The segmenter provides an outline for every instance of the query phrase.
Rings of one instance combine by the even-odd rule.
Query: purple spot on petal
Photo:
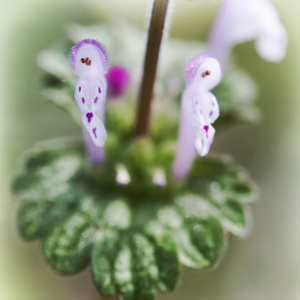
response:
[[[90,123],[93,116],[93,113],[91,112],[89,113],[87,113],[86,116],[88,120],[88,123]]]
[[[210,114],[211,117],[213,115],[213,111],[211,111]]]
[[[212,106],[215,106],[215,104],[213,100],[212,102]]]
[[[201,116],[203,114],[201,108],[199,111]]]
[[[208,134],[209,126],[205,125],[203,128],[206,132],[206,136],[208,139]]]
[[[96,138],[97,138],[96,129],[97,128],[93,128],[92,130],[95,137]]]
[[[81,85],[79,88],[79,92],[81,92]]]
[[[98,99],[98,98],[97,96],[94,100],[94,103],[97,103]]]
[[[197,106],[198,105],[198,101],[196,101]]]
[[[101,93],[101,89],[102,88],[98,87],[98,92]]]
[[[82,103],[85,103],[85,99],[86,98],[82,97]]]

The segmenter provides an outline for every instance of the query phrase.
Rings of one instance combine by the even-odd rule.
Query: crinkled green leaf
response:
[[[121,239],[119,251],[114,260],[114,280],[116,284],[118,297],[120,299],[136,299],[134,300],[142,299],[149,300],[154,299],[155,295],[154,289],[158,275],[158,270],[156,264],[154,246],[149,242],[145,236],[137,233],[125,238]]]
[[[104,227],[109,227],[117,229],[122,230],[128,229],[131,224],[132,220],[131,211],[126,202],[122,200],[114,200],[107,204],[103,217],[102,221]]]
[[[203,256],[209,263],[208,266],[217,259],[224,248],[225,241],[224,232],[223,228],[218,220],[212,217],[202,219],[192,218],[186,221],[186,226],[187,226],[191,241],[196,248]]]
[[[174,153],[173,147],[163,143],[155,147],[150,141],[145,139],[130,141],[123,140],[123,148],[116,147],[113,134],[108,143],[106,162],[96,167],[87,161],[82,142],[73,140],[61,140],[43,143],[24,155],[13,184],[13,191],[21,200],[17,218],[20,233],[26,239],[42,238],[42,253],[53,269],[62,274],[72,274],[81,270],[90,264],[94,283],[100,294],[106,296],[117,294],[119,299],[139,300],[154,299],[156,289],[165,293],[173,290],[176,286],[180,273],[180,263],[186,266],[198,269],[210,267],[217,261],[226,244],[226,231],[244,237],[249,226],[249,212],[248,203],[254,200],[256,187],[249,179],[245,170],[234,165],[230,159],[222,157],[207,157],[197,160],[189,176],[183,181],[174,180],[170,174]],[[130,179],[127,183],[119,182],[118,173],[120,166],[126,170]],[[129,152],[123,151],[124,147],[132,150],[136,157]]]
[[[159,272],[159,276],[157,286],[158,290],[165,293],[172,291],[175,288],[179,278],[179,264],[177,251],[177,247],[175,242],[171,236],[167,234],[160,236],[153,236],[155,240],[155,254]]]
[[[103,230],[103,229],[96,232],[94,240],[94,245],[92,253],[91,267],[93,280],[96,287],[100,294],[104,296],[109,296],[115,293],[116,289],[115,284],[113,278],[113,264],[118,252],[118,239],[120,238],[119,233],[112,230]]]
[[[23,238],[27,240],[31,240],[42,237],[45,231],[48,231],[56,224],[67,217],[68,215],[76,209],[78,200],[78,195],[70,190],[68,192],[51,199],[44,199],[42,198],[38,199],[26,200],[22,201],[18,209],[18,219],[17,217],[18,225],[17,223],[19,232]]]
[[[132,270],[132,264],[134,263],[132,255],[128,241],[128,238],[124,238],[121,242],[119,253],[118,253],[114,262],[114,267],[113,272],[114,276],[114,280],[116,284],[118,293],[120,294],[119,299],[134,299],[134,294],[135,290],[134,281]]]
[[[135,234],[132,239],[132,251],[134,259],[134,267],[135,275],[134,275],[137,285],[141,285],[136,289],[138,294],[141,290],[145,289],[150,290],[157,283],[158,277],[158,269],[156,264],[155,251],[155,247],[144,235],[140,234]],[[141,299],[145,299],[142,296]]]
[[[209,198],[214,202],[214,205],[222,204],[225,201],[229,199],[236,200],[243,203],[248,203],[253,201],[257,196],[257,186],[250,180],[246,171],[242,168],[235,165],[231,158],[225,157],[208,156],[204,159],[197,159],[193,166],[188,178],[190,190],[196,192],[197,194],[204,195]]]
[[[96,210],[95,203],[93,203],[93,199],[87,197],[83,199],[78,211],[69,216],[63,223],[59,224],[48,234],[42,239],[42,250],[45,258],[49,263],[58,273],[65,274],[73,274],[85,268],[89,264],[91,243],[95,230],[91,220],[95,217]]]

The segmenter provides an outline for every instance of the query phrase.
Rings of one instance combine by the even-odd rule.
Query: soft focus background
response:
[[[181,284],[171,296],[159,296],[158,299],[213,300],[242,300],[281,299],[300,300],[300,156],[299,152],[300,140],[300,71],[299,2],[294,0],[273,0],[289,33],[290,40],[287,58],[280,64],[266,63],[255,53],[253,42],[237,46],[234,51],[238,64],[246,69],[257,81],[261,91],[258,103],[264,117],[260,124],[235,127],[218,135],[212,150],[232,154],[237,162],[249,169],[252,177],[261,187],[261,200],[253,205],[253,230],[247,239],[230,238],[230,245],[217,269],[201,272],[184,269]],[[36,63],[37,54],[43,49],[53,45],[57,41],[63,39],[66,25],[73,22],[84,24],[94,23],[101,18],[124,18],[144,29],[150,1],[132,0],[123,1],[119,0],[83,1],[68,0],[12,0],[0,3],[0,132],[1,136],[0,219],[0,300],[62,300],[97,299],[88,270],[71,277],[56,276],[40,257],[38,242],[26,243],[19,238],[14,224],[16,205],[9,192],[9,181],[19,155],[39,141],[61,136],[78,135],[78,130],[69,118],[54,105],[46,103],[38,91],[39,70]],[[175,4],[171,37],[205,40],[218,7],[217,1],[192,1],[176,0]]]

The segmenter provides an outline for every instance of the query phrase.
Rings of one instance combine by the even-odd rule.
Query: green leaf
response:
[[[170,230],[165,230],[164,226],[157,220],[149,222],[146,226],[146,230],[147,234],[155,247],[155,252],[156,262],[158,269],[158,278],[157,287],[159,291],[166,293],[171,291],[174,289],[179,278],[179,264],[178,255],[176,241],[172,238]]]
[[[202,254],[195,246],[192,242],[191,239],[189,232],[186,230],[180,230],[180,231],[176,233],[178,243],[179,247],[178,246],[179,256],[180,262],[184,265],[191,268],[196,268],[200,269],[208,267],[211,263],[210,261],[206,260],[204,256]]]
[[[155,251],[156,259],[159,271],[159,277],[157,287],[160,291],[166,293],[172,291],[175,287],[178,281],[180,273],[179,268],[179,264],[177,251],[177,247],[175,242],[170,235],[163,234],[165,235],[159,237],[155,237]]]
[[[132,239],[131,244],[132,249],[133,265],[133,275],[135,290],[135,299],[141,299],[150,300],[155,298],[155,292],[153,288],[157,282],[158,278],[158,269],[156,264],[155,255],[155,249],[153,245],[148,241],[148,239],[141,234],[135,234]]]
[[[256,188],[245,170],[235,165],[232,160],[226,157],[207,157],[196,160],[190,174],[186,179],[180,181],[172,179],[171,170],[172,159],[164,160],[165,152],[172,153],[168,145],[162,144],[156,148],[148,139],[130,141],[123,140],[123,145],[132,151],[136,156],[117,147],[112,139],[106,161],[98,166],[90,164],[85,157],[83,143],[75,140],[60,140],[40,144],[23,156],[13,184],[13,191],[21,200],[17,217],[18,227],[23,238],[29,240],[41,238],[42,254],[55,271],[61,274],[72,274],[81,270],[90,264],[94,284],[101,295],[106,296],[117,294],[119,299],[142,300],[155,299],[155,289],[165,293],[172,291],[176,287],[180,274],[180,263],[191,268],[201,269],[210,267],[217,261],[226,245],[226,233],[230,232],[239,236],[246,236],[250,224],[249,213],[249,203],[257,197]],[[127,171],[131,181],[118,183],[117,174],[120,165]],[[159,185],[153,176],[158,169],[164,176],[164,185]]]
[[[81,141],[73,139],[59,139],[41,143],[40,143],[34,148],[24,153],[20,160],[19,167],[16,173],[12,188],[15,193],[19,194],[19,190],[23,193],[25,189],[30,189],[32,185],[42,185],[46,189],[52,189],[54,185],[57,189],[57,184],[63,184],[69,181],[75,174],[77,170],[81,167],[84,150],[84,146]],[[26,174],[31,174],[26,178]]]
[[[222,226],[218,220],[212,217],[207,217],[209,218],[199,219],[193,218],[186,220],[186,224],[190,237],[191,242],[195,247],[202,255],[207,262],[208,262],[207,267],[213,264],[221,253],[224,248],[225,241],[224,232]]]
[[[125,238],[121,243],[120,250],[116,257],[116,259],[114,262],[114,270],[113,272],[114,276],[114,280],[116,284],[118,292],[120,293],[119,299],[134,299],[134,295],[135,289],[134,284],[134,280],[132,272],[132,268],[133,260],[131,251],[129,246],[128,239]]]
[[[113,201],[112,201],[108,204],[104,213],[103,220],[103,226],[106,227],[114,228],[119,230],[123,230],[128,229],[131,224],[131,218],[132,220],[131,211],[126,202],[122,200],[115,200]]]
[[[72,274],[81,270],[87,266],[89,262],[91,243],[95,230],[91,221],[96,212],[93,200],[89,198],[84,198],[79,211],[71,215],[67,220],[62,223],[57,225],[42,241],[42,250],[45,258],[53,268],[56,271],[61,274]]]
[[[77,106],[75,102],[73,92],[71,93],[68,88],[55,88],[51,87],[53,88],[45,88],[42,93],[42,95],[43,95],[49,99],[60,108],[66,112],[81,129],[82,123],[80,111]]]
[[[18,213],[17,222],[19,232],[23,238],[27,240],[31,240],[42,237],[46,231],[49,231],[54,225],[63,220],[76,208],[78,200],[76,193],[72,194],[71,192],[60,195],[54,199],[38,199],[28,200],[22,201],[18,209]]]
[[[214,124],[215,129],[223,128],[226,126],[237,123],[251,123],[259,121],[260,117],[260,113],[255,103],[258,94],[256,85],[250,77],[243,71],[233,68],[232,70],[227,70],[221,82],[212,92],[218,100],[220,108],[220,116]]]
[[[190,217],[201,218],[213,217],[220,221],[223,227],[228,231],[234,234],[239,236],[243,236],[247,235],[248,231],[249,217],[246,212],[246,207],[243,206],[243,204],[229,200],[221,205],[216,205],[207,199],[194,195],[186,195],[178,197],[177,202],[180,208],[186,216]]]
[[[214,202],[214,205],[221,205],[230,198],[243,203],[248,203],[256,200],[258,193],[258,188],[249,178],[249,176],[243,168],[236,166],[231,158],[225,156],[221,157],[213,156],[209,156],[204,159],[197,159],[195,162],[188,178],[190,190],[200,195],[204,195],[209,198]]]
[[[96,287],[99,292],[102,296],[109,296],[115,293],[116,289],[115,284],[113,278],[113,266],[114,260],[117,255],[119,234],[117,232],[110,230],[99,230],[95,235],[94,248],[93,246],[91,266],[93,280]]]

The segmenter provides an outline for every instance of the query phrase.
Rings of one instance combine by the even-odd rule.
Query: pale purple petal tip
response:
[[[89,133],[85,127],[84,128],[84,133],[86,146],[89,158],[92,163],[97,164],[101,163],[104,159],[105,154],[104,153],[104,149],[105,148],[96,146]]]
[[[76,59],[76,55],[78,51],[83,45],[90,44],[96,46],[99,52],[99,54],[105,70],[109,69],[108,68],[108,65],[109,59],[105,46],[96,40],[94,39],[84,39],[72,47],[69,54],[69,58],[70,64],[74,72],[76,73],[75,66]]]
[[[286,29],[282,24],[278,13],[275,8],[269,0],[223,0],[222,4],[210,34],[208,44],[209,52],[216,57],[223,63],[227,63],[231,53],[232,48],[239,43],[255,40],[257,50],[263,59],[273,62],[280,62],[286,55],[288,40],[288,35]]]
[[[111,67],[106,75],[107,82],[108,86],[108,93],[111,98],[117,98],[123,96],[126,92],[128,88],[130,81],[130,77],[128,71],[124,67],[115,65]]]
[[[203,53],[195,56],[191,59],[190,60],[186,65],[184,72],[186,85],[190,85],[193,81],[201,64],[203,63],[205,59],[210,58],[216,58],[208,54]],[[222,75],[223,73],[222,66],[220,64],[221,70]]]

